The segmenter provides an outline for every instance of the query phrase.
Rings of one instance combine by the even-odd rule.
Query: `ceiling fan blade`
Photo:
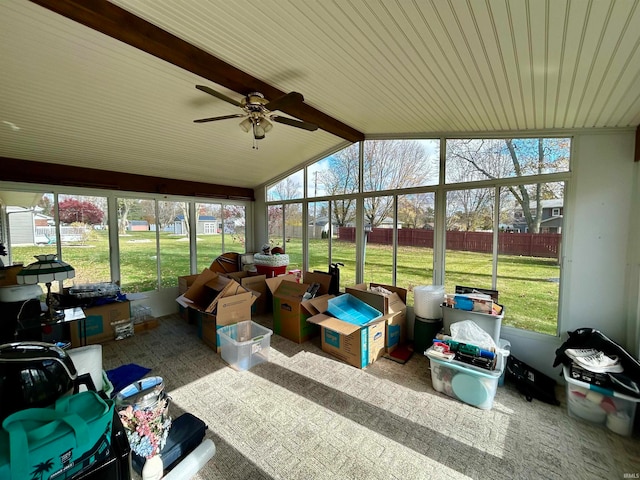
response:
[[[317,125],[307,122],[297,120],[286,117],[278,116],[272,116],[271,119],[276,122],[303,129],[310,131],[314,131],[318,129]]]
[[[215,97],[227,102],[231,104],[236,106],[241,107],[241,103],[221,93],[214,90],[209,87],[201,85],[196,85],[196,88]]]
[[[220,120],[222,120],[241,117],[246,116],[245,114],[232,114],[230,115],[220,116],[216,117],[206,118],[202,119],[194,120],[194,123],[202,123]]]
[[[265,108],[270,111],[282,110],[288,106],[297,103],[301,103],[305,101],[303,95],[297,92],[291,92],[282,96],[271,101],[265,105]]]

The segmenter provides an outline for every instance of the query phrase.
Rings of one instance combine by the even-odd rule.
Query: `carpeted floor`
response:
[[[170,410],[173,417],[188,411],[208,423],[207,436],[216,444],[216,454],[195,479],[358,479],[369,480],[462,479],[596,479],[637,478],[640,473],[640,435],[627,438],[568,417],[564,391],[560,386],[557,394],[563,405],[555,407],[535,400],[530,404],[509,384],[499,388],[491,411],[477,409],[432,390],[428,358],[415,353],[405,365],[383,358],[362,371],[345,364],[321,351],[318,338],[300,345],[275,335],[271,337],[270,360],[241,373],[229,368],[217,354],[198,339],[195,325],[189,325],[176,315],[161,318],[159,327],[131,338],[102,345],[105,371],[131,362],[152,369],[149,375],[162,376],[172,399]],[[267,315],[253,320],[270,328],[273,320]]]

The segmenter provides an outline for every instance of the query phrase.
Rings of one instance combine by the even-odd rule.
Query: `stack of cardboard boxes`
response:
[[[320,335],[322,349],[343,361],[358,368],[364,368],[404,343],[406,338],[406,289],[381,284],[361,284],[346,288],[346,293],[379,311],[382,315],[363,325],[356,325],[335,317],[328,312],[329,301],[335,296],[328,294],[332,276],[326,273],[312,272],[298,272],[267,278],[263,275],[254,275],[246,271],[222,274],[206,269],[201,274],[183,277],[179,284],[185,287],[177,301],[183,318],[197,324],[199,335],[206,344],[219,351],[219,341],[216,330],[224,326],[251,319],[253,314],[273,313],[273,333],[297,343],[302,343]],[[309,295],[309,290],[314,290],[313,295]]]
[[[241,321],[251,319],[252,306],[258,297],[258,293],[247,288],[228,276],[213,271],[209,269],[205,269],[192,280],[191,284],[183,294],[179,296],[176,300],[180,306],[187,310],[188,318],[192,318],[197,325],[199,337],[214,350],[218,351],[220,343],[217,334],[217,329]]]

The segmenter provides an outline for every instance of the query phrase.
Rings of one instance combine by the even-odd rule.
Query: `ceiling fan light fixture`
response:
[[[253,123],[250,118],[247,117],[239,124],[240,128],[247,134],[252,127]]]
[[[260,122],[256,121],[254,121],[253,128],[254,139],[257,140],[264,139],[266,131],[264,127]]]
[[[264,128],[265,133],[269,132],[273,127],[273,125],[268,119],[263,117],[264,118],[259,119],[258,121],[260,125]]]

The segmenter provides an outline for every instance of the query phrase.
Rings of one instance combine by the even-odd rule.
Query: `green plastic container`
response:
[[[443,319],[427,319],[416,316],[414,326],[414,351],[422,354],[433,344],[433,340],[443,327]]]

